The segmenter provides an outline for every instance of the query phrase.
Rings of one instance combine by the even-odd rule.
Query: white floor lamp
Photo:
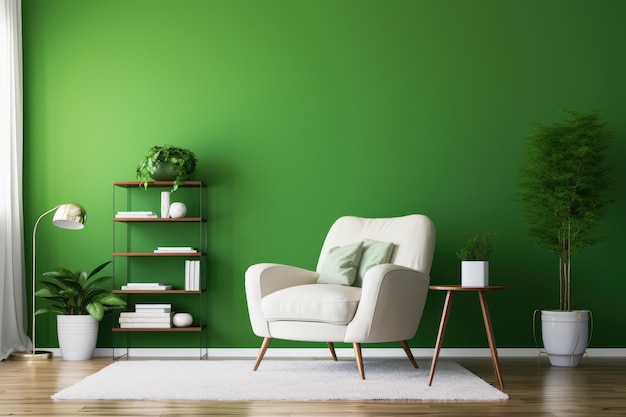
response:
[[[32,243],[32,350],[25,352],[15,352],[10,355],[11,360],[21,360],[30,361],[51,359],[54,353],[47,351],[40,351],[36,350],[36,335],[35,314],[36,310],[35,305],[36,279],[36,236],[37,226],[43,217],[56,210],[52,222],[56,226],[61,228],[75,230],[82,229],[86,222],[86,211],[81,205],[74,203],[66,203],[55,207],[45,212],[39,217],[34,225]]]

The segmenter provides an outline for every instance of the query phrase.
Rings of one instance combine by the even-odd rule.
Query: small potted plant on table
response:
[[[484,287],[489,285],[489,258],[493,251],[493,239],[496,234],[495,232],[489,232],[480,237],[478,235],[468,238],[465,244],[457,254],[461,262],[461,285],[464,287]]]

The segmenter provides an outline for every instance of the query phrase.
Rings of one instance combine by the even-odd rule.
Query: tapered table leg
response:
[[[441,319],[434,353],[430,372],[428,385],[431,386],[433,380],[436,367],[442,344],[445,331],[447,324],[452,301],[454,295],[453,291],[447,291],[442,315]]]
[[[501,390],[503,390],[504,386],[500,370],[499,363],[498,355],[493,331],[488,308],[485,291],[478,291],[478,293],[482,310],[485,327],[490,348],[494,370],[496,374]]]

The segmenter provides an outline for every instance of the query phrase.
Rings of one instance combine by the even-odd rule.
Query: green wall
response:
[[[242,278],[248,265],[268,261],[314,268],[325,233],[334,219],[344,214],[372,217],[423,213],[434,219],[438,234],[431,283],[459,283],[459,264],[455,253],[469,235],[497,230],[496,251],[491,261],[491,283],[510,286],[506,291],[488,294],[496,338],[500,347],[533,347],[532,318],[534,309],[558,307],[558,260],[528,243],[520,207],[514,201],[524,139],[536,124],[561,120],[563,106],[582,111],[599,110],[616,130],[616,202],[602,226],[606,240],[574,258],[573,307],[592,309],[595,321],[592,347],[626,347],[622,306],[626,288],[618,245],[625,233],[626,175],[625,157],[626,59],[621,43],[626,37],[626,2],[603,0],[454,1],[450,0],[268,0],[264,1],[210,0],[23,0],[25,119],[25,169],[24,202],[27,245],[36,216],[60,202],[79,201],[89,212],[88,226],[80,233],[53,228],[48,220],[38,228],[38,272],[61,266],[86,270],[111,257],[112,180],[134,180],[135,167],[149,146],[171,144],[192,149],[200,159],[197,177],[208,184],[209,214],[209,347],[257,347],[261,341],[250,332]],[[487,347],[477,297],[460,294],[455,301],[445,345],[461,347]],[[413,347],[433,347],[443,300],[443,294],[431,293]],[[38,346],[56,346],[54,318],[41,316],[38,326]],[[98,345],[111,346],[111,332],[103,329]],[[273,346],[313,346],[308,344],[279,341]]]

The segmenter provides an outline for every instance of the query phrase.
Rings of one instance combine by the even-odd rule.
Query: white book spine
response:
[[[125,285],[130,286],[156,286],[165,285],[162,283],[135,283],[129,282]]]
[[[152,212],[145,212],[147,213],[139,212],[141,213],[135,212],[118,212],[115,217],[118,218],[155,218],[158,216],[154,213]]]
[[[120,323],[120,327],[123,328],[171,328],[171,324],[151,323]]]
[[[153,215],[156,214],[152,211],[118,211],[117,214],[120,215]]]
[[[195,264],[194,284],[194,289],[197,291],[201,290],[200,289],[200,261],[196,259]]]
[[[136,285],[134,286],[130,286],[126,285],[121,287],[122,290],[141,290],[160,291],[169,290],[173,287],[171,285],[155,286],[140,286]]]
[[[173,309],[169,308],[137,308],[136,307],[135,312],[140,313],[171,313]]]
[[[197,253],[197,250],[193,249],[188,249],[170,250],[171,249],[165,250],[156,249],[152,252],[157,253]]]
[[[138,308],[171,308],[171,304],[167,303],[163,304],[158,303],[146,304],[148,303],[143,303],[141,304],[135,304],[135,307]]]
[[[168,319],[172,317],[174,313],[170,312],[168,313],[164,313],[160,312],[154,313],[146,312],[148,313],[134,312],[121,312],[120,314],[120,318],[163,318]]]
[[[169,317],[165,318],[143,318],[139,317],[135,318],[131,317],[120,317],[119,319],[119,323],[154,323],[169,324],[171,323],[171,319]]]
[[[191,262],[191,267],[190,286],[190,290],[194,291],[196,290],[195,286],[196,266],[196,261],[194,260],[192,261]]]
[[[185,260],[185,285],[184,287],[186,291],[189,291],[190,289],[190,271],[191,261],[189,260]]]
[[[195,248],[191,247],[175,246],[177,247],[157,247],[157,250],[166,251],[191,251],[195,251]]]

